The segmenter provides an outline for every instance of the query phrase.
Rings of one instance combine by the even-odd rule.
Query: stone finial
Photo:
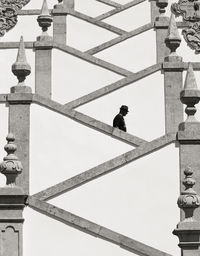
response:
[[[15,138],[13,134],[11,133],[10,132],[6,138],[6,139],[8,143],[6,144],[4,148],[7,153],[7,156],[3,158],[4,161],[0,163],[0,172],[5,175],[7,180],[6,183],[9,186],[14,186],[17,176],[21,173],[23,168],[21,163],[18,159],[18,158],[15,154],[15,152],[17,148],[15,144],[14,145]]]
[[[193,215],[194,209],[199,207],[200,205],[200,198],[194,190],[193,187],[195,185],[195,181],[192,177],[193,173],[193,170],[189,167],[187,167],[184,172],[185,176],[185,179],[183,180],[183,184],[185,187],[185,191],[182,192],[178,199],[177,203],[179,207],[179,208],[183,209],[185,213],[185,217],[184,222],[188,222],[193,220]]]
[[[198,89],[194,73],[192,64],[190,63],[189,63],[187,72],[185,81],[184,86],[184,90],[196,90]]]
[[[26,59],[24,43],[23,38],[21,35],[19,46],[18,53],[16,61],[12,66],[12,71],[15,76],[17,76],[18,81],[19,81],[18,85],[24,85],[24,81],[27,75],[28,76],[31,72],[31,68]]]
[[[189,65],[186,76],[184,87],[180,94],[180,98],[182,102],[182,103],[187,105],[185,111],[185,112],[188,116],[186,122],[196,122],[195,116],[194,116],[197,110],[196,109],[195,104],[197,104],[199,102],[200,98],[200,91],[197,86],[196,80],[194,74],[193,68],[191,63],[189,63]]]
[[[157,0],[157,2],[156,3],[159,8],[160,15],[163,16],[164,16],[164,15],[166,11],[165,9],[168,5],[168,0]]]
[[[176,23],[174,14],[171,14],[169,25],[168,31],[168,35],[166,39],[165,40],[167,46],[170,50],[171,51],[170,56],[177,56],[176,51],[176,49],[180,46],[181,40]]]
[[[45,35],[48,36],[47,32],[48,28],[49,26],[50,28],[53,19],[52,18],[50,14],[48,9],[47,2],[48,1],[44,0],[43,3],[42,7],[41,12],[37,19],[39,25],[42,29],[43,33],[42,34],[44,37]]]

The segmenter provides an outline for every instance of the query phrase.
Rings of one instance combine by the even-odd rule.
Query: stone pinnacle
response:
[[[47,2],[48,1],[44,0],[43,3],[40,15],[45,16],[49,16],[50,14],[48,9]]]
[[[21,35],[19,46],[16,62],[12,65],[12,71],[15,76],[17,76],[19,83],[21,83],[25,80],[26,76],[30,74],[31,70],[31,68],[27,61],[25,53],[25,51],[23,38]]]
[[[169,25],[168,32],[168,40],[180,40],[181,42],[181,39],[179,35],[178,29],[176,23],[174,14],[171,14]]]
[[[190,62],[188,68],[187,72],[184,86],[184,90],[195,90],[199,89],[197,87],[197,85],[194,73],[193,68],[191,63]]]

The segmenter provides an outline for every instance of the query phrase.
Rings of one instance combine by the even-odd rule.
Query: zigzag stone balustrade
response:
[[[55,206],[37,199],[36,197],[30,196],[27,201],[28,206],[35,210],[52,218],[63,223],[86,233],[102,239],[120,246],[122,248],[129,251],[141,256],[172,256],[169,254],[161,251],[137,241],[111,230],[92,222],[71,213]]]
[[[145,143],[137,148],[119,156],[112,159],[86,171],[69,179],[38,193],[34,195],[36,197],[42,200],[48,200],[73,189],[86,183],[108,173],[126,165],[126,164],[130,163],[134,161],[165,146],[168,145],[176,140],[176,134],[168,134],[164,136],[154,140],[150,142]]]

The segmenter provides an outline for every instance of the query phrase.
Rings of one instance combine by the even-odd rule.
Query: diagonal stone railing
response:
[[[80,217],[60,208],[46,202],[40,200],[33,196],[29,196],[27,202],[30,208],[63,223],[90,235],[94,236],[112,243],[118,245],[122,248],[138,255],[143,256],[172,256],[169,254],[164,252],[144,244],[133,239],[123,235],[111,230],[85,219]]]
[[[41,200],[49,200],[78,187],[95,179],[107,174],[120,168],[144,156],[160,149],[170,144],[176,140],[176,134],[168,134],[149,142],[147,142],[136,148],[130,151],[112,159],[99,165],[73,177],[39,192],[39,193],[32,195]]]
[[[134,74],[120,80],[118,80],[118,81],[101,88],[95,91],[81,97],[77,99],[72,101],[65,104],[66,108],[75,108],[90,102],[101,97],[106,95],[119,89],[130,84],[135,82],[160,70],[161,70],[162,65],[160,64],[156,64],[149,67]]]
[[[49,99],[36,94],[32,96],[32,98],[33,102],[56,112],[72,119],[73,120],[78,122],[84,125],[94,129],[105,134],[106,134],[133,146],[137,146],[142,144],[146,142],[146,141],[136,136],[129,134],[118,129],[116,129],[111,126],[97,120],[91,117],[81,113],[72,109],[68,109],[63,105],[57,102],[53,101]],[[19,95],[20,98],[23,95]]]
[[[129,32],[125,33],[124,34],[99,45],[94,47],[90,49],[85,52],[86,53],[93,55],[106,49],[107,49],[112,46],[122,42],[133,37],[149,30],[153,28],[154,26],[154,24],[153,23],[149,23],[145,25],[144,25]]]
[[[96,0],[99,2],[106,4],[110,6],[114,7],[118,8],[116,7],[120,7],[123,5],[110,0]]]
[[[125,4],[110,11],[96,17],[95,19],[98,20],[102,20],[110,17],[123,11],[128,9],[141,3],[147,0],[134,0],[130,2]]]

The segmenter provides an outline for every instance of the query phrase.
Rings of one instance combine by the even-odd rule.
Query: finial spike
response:
[[[47,2],[48,1],[44,0],[43,3],[42,7],[41,12],[37,19],[39,25],[42,29],[43,32],[41,37],[40,35],[37,39],[38,40],[44,40],[44,38],[49,38],[47,31],[49,26],[50,28],[53,19],[52,18],[50,14],[48,9]]]
[[[194,73],[193,68],[191,63],[189,63],[189,64],[186,76],[184,87],[185,90],[196,90],[198,89]]]
[[[45,16],[49,16],[50,15],[48,7],[47,2],[48,1],[44,0],[43,3],[40,15]]]
[[[170,19],[168,31],[168,37],[166,37],[170,40],[180,40],[181,42],[181,38],[179,34],[175,19],[175,16],[172,12]]]
[[[19,84],[17,85],[24,85],[24,83],[23,83],[27,75],[29,75],[31,71],[31,68],[27,61],[26,57],[24,43],[23,38],[21,35],[19,46],[16,62],[12,65],[12,71],[14,75],[16,75],[19,81]]]
[[[21,36],[20,39],[18,52],[16,62],[22,63],[26,63],[27,61],[25,51],[23,36]]]

